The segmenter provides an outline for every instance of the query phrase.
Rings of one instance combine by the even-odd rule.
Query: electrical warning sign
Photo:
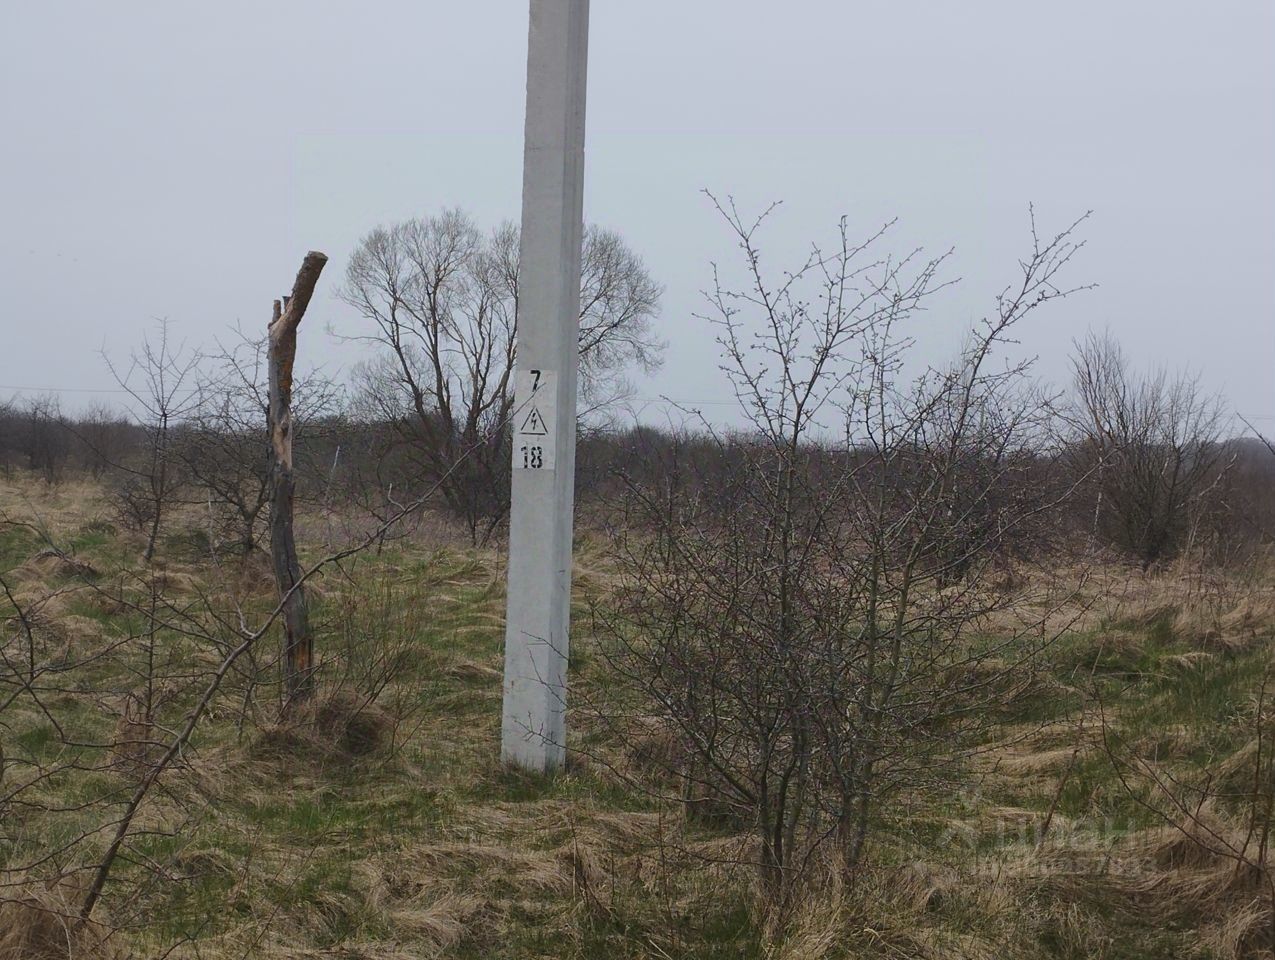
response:
[[[513,469],[554,470],[554,431],[557,409],[556,372],[537,369],[516,372],[513,417]]]

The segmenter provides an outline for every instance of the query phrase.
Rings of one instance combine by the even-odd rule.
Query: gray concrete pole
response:
[[[585,101],[589,0],[531,0],[520,261],[507,606],[502,731],[502,759],[542,773],[561,767],[565,760],[565,714],[572,549],[581,244],[582,240]]]

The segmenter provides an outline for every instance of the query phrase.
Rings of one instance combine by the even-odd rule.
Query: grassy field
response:
[[[438,531],[410,536],[326,570],[311,592],[321,658],[320,701],[312,715],[281,724],[267,664],[279,640],[269,633],[255,674],[235,672],[190,744],[146,800],[96,915],[107,942],[73,941],[71,956],[379,958],[682,957],[1184,958],[1261,956],[1270,947],[1271,905],[1255,812],[1271,794],[1266,689],[1275,619],[1275,579],[1264,569],[1211,574],[1177,570],[1147,576],[1111,564],[1093,572],[1073,626],[1050,650],[1047,663],[1007,699],[1005,718],[956,784],[908,795],[880,811],[866,872],[852,890],[830,882],[810,889],[783,935],[757,918],[747,833],[697,821],[641,783],[636,744],[611,739],[583,713],[573,718],[574,760],[562,775],[535,779],[498,763],[503,601],[501,552],[457,547]],[[38,662],[67,665],[44,675],[45,696],[17,696],[0,711],[2,828],[0,957],[66,955],[64,927],[37,916],[36,904],[73,914],[110,834],[106,828],[147,764],[145,737],[127,736],[147,657],[163,658],[154,729],[169,729],[191,708],[193,682],[218,662],[217,648],[166,623],[152,646],[142,609],[158,591],[192,618],[260,619],[275,599],[267,568],[259,559],[210,563],[196,514],[171,525],[156,572],[142,570],[136,537],[118,526],[99,490],[85,482],[48,487],[15,478],[0,486],[0,509],[11,522],[0,530],[0,570],[34,625],[29,639],[12,605],[5,613],[6,670],[20,672],[35,644]],[[572,681],[582,693],[608,681],[589,634],[591,604],[604,604],[614,573],[600,539],[584,531],[579,541]],[[384,691],[366,706],[367,664],[386,658]],[[322,555],[325,525],[312,517],[303,547],[311,558]],[[1193,798],[1186,816],[1177,816],[1169,795]],[[7,676],[0,703],[17,687]]]

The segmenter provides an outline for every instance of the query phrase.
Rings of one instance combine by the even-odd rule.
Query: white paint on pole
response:
[[[529,41],[514,419],[502,737],[502,759],[528,769],[545,772],[561,767],[565,760],[565,718],[573,519],[580,264],[583,223],[583,186],[588,0],[531,0]]]

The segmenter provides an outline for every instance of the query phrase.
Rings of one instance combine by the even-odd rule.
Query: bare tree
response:
[[[1197,376],[1157,371],[1141,376],[1134,374],[1119,344],[1108,335],[1091,334],[1077,344],[1073,362],[1074,404],[1069,418],[1074,430],[1075,456],[1081,472],[1092,477],[1093,532],[1107,542],[1137,557],[1146,567],[1177,554],[1186,545],[1230,465],[1225,444],[1226,408],[1222,397],[1204,392]]]
[[[195,409],[198,399],[196,387],[197,373],[202,358],[198,351],[171,345],[169,322],[160,321],[157,338],[145,336],[139,349],[132,354],[128,367],[122,370],[103,352],[103,357],[113,377],[129,399],[130,411],[146,436],[145,452],[139,465],[122,465],[126,484],[121,496],[131,516],[145,528],[147,537],[143,558],[147,563],[153,558],[165,511],[173,496],[177,485],[171,440],[174,428]]]
[[[603,408],[630,393],[624,374],[634,368],[649,374],[660,366],[665,343],[655,335],[651,322],[658,312],[661,289],[648,273],[642,261],[615,232],[591,224],[585,230],[582,249],[579,347],[580,351],[580,388],[588,412]],[[507,258],[516,249],[503,254]]]
[[[132,428],[120,412],[101,402],[93,405],[83,414],[76,418],[70,429],[78,441],[83,465],[94,478],[102,477],[127,459],[127,454],[133,443]]]
[[[258,547],[260,526],[270,498],[272,453],[270,445],[261,428],[268,414],[268,384],[266,380],[267,339],[243,336],[209,356],[204,376],[199,379],[196,403],[174,439],[174,454],[197,492],[206,501],[213,538],[229,542],[240,556],[248,556]],[[317,371],[309,371],[296,385],[292,405],[293,435],[338,410],[340,394],[337,384]]]
[[[1012,329],[1040,305],[1067,294],[1055,280],[1076,249],[1068,231],[1033,245],[1017,284],[1003,293],[953,365],[918,371],[906,364],[913,335],[908,328],[938,288],[941,259],[879,257],[873,252],[883,230],[861,245],[851,242],[843,220],[837,246],[772,279],[762,270],[757,235],[765,216],[752,222],[718,205],[743,253],[745,282],[739,289],[717,280],[709,298],[728,376],[749,426],[734,436],[713,435],[710,456],[688,461],[674,445],[647,482],[632,480],[615,543],[625,573],[613,609],[597,612],[608,662],[621,682],[608,691],[599,715],[613,723],[646,725],[654,717],[672,739],[665,768],[693,809],[705,805],[756,831],[760,885],[771,906],[784,907],[825,841],[832,841],[847,879],[855,877],[875,810],[907,786],[940,778],[970,747],[981,708],[999,700],[1048,638],[1046,631],[1013,630],[992,640],[977,628],[1022,596],[990,587],[988,575],[1015,529],[1052,505],[1046,496],[1021,497],[1023,465],[1040,456],[1039,406],[1023,364],[992,364]]]
[[[508,223],[484,235],[464,213],[455,210],[373,231],[363,239],[349,263],[340,296],[374,326],[366,338],[381,347],[381,357],[362,368],[362,406],[367,415],[394,426],[397,444],[415,451],[425,481],[448,475],[441,489],[448,507],[465,522],[475,542],[488,536],[508,512],[508,441],[504,425],[512,402],[511,379],[515,356],[518,291],[518,230]],[[616,385],[627,366],[655,367],[662,348],[649,327],[661,293],[636,255],[613,233],[590,227],[584,241],[580,346],[585,395],[597,396]]]
[[[0,468],[5,476],[9,475],[14,464],[19,446],[19,434],[18,417],[15,403],[13,398],[0,400]]]
[[[69,436],[58,398],[51,393],[28,398],[22,406],[22,413],[24,422],[20,440],[28,469],[40,475],[46,483],[52,484],[60,480],[69,452]]]

